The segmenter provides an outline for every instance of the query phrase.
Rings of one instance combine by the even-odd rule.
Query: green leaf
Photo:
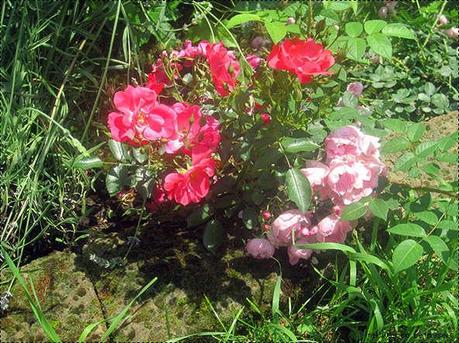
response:
[[[392,258],[393,266],[395,273],[402,271],[409,268],[415,264],[421,257],[424,251],[421,245],[413,240],[409,239],[400,243],[394,250]]]
[[[426,126],[422,123],[415,123],[408,127],[407,134],[408,137],[412,142],[416,142],[420,140],[424,134],[426,130]]]
[[[203,238],[203,244],[210,252],[215,253],[220,245],[224,242],[224,230],[222,226],[219,221],[215,220],[211,220],[206,226],[204,231]]]
[[[436,88],[434,84],[430,82],[427,82],[424,86],[424,90],[425,92],[429,97],[434,95],[436,91]]]
[[[426,235],[424,229],[420,226],[416,224],[412,223],[407,223],[403,224],[399,224],[387,230],[389,232],[393,234],[414,237],[425,237]]]
[[[128,161],[130,158],[129,150],[128,146],[124,144],[111,139],[108,142],[108,144],[109,148],[116,160],[121,161]]]
[[[436,225],[438,221],[438,217],[437,216],[434,212],[428,211],[423,211],[415,213],[415,217],[420,220],[430,225]]]
[[[370,47],[375,53],[380,55],[385,58],[390,59],[392,58],[392,45],[390,39],[384,35],[380,33],[371,33],[367,38],[367,42]]]
[[[395,162],[394,167],[395,171],[407,171],[418,161],[416,157],[413,153],[409,152],[408,152],[403,155]]]
[[[407,149],[412,144],[408,140],[403,137],[397,137],[385,143],[382,148],[382,152],[385,153],[393,153],[402,151]]]
[[[384,200],[377,198],[374,199],[374,200],[370,202],[369,207],[370,211],[377,217],[382,219],[386,221],[389,209],[388,205],[387,204]]]
[[[377,33],[381,31],[387,24],[385,21],[381,20],[369,20],[364,23],[364,28],[366,33],[370,35],[374,33]]]
[[[242,212],[242,220],[246,228],[250,230],[254,228],[258,225],[258,215],[256,210],[251,207],[246,207]]]
[[[430,246],[437,256],[438,256],[446,265],[448,260],[450,251],[449,250],[448,246],[446,244],[441,238],[437,236],[432,235],[430,236],[424,238],[424,239]]]
[[[437,227],[444,230],[448,230],[457,231],[459,230],[458,225],[458,223],[450,220],[444,220],[440,222]]]
[[[287,29],[285,23],[281,22],[264,22],[265,26],[268,33],[275,44],[279,42],[285,37],[287,33]]]
[[[236,26],[252,21],[260,21],[263,19],[259,16],[254,14],[246,13],[242,13],[244,14],[238,14],[230,18],[226,24],[226,28],[230,29]]]
[[[357,22],[350,22],[345,24],[345,32],[351,37],[358,37],[363,31],[363,26],[361,23]]]
[[[129,181],[128,168],[122,165],[118,165],[113,168],[110,171],[106,176],[106,188],[110,195],[110,196],[114,196],[120,191],[121,191],[123,187],[129,185]]]
[[[347,220],[349,221],[358,219],[364,216],[367,212],[368,200],[369,199],[365,198],[359,201],[346,206],[343,211],[341,217],[343,220]]]
[[[281,140],[281,144],[284,150],[289,153],[308,152],[314,151],[320,147],[320,146],[314,143],[303,138],[296,138],[286,137]]]
[[[338,250],[344,252],[352,253],[356,253],[355,249],[349,246],[342,244],[338,243],[327,242],[323,243],[315,243],[299,244],[295,244],[295,247],[301,248],[301,249],[322,250]]]
[[[212,213],[212,212],[208,204],[205,204],[199,208],[193,210],[193,211],[187,218],[187,227],[191,228],[199,225],[204,223],[209,220]]]
[[[391,36],[408,39],[416,39],[415,35],[412,30],[403,24],[399,23],[390,23],[382,29],[382,33],[386,35]]]
[[[405,133],[406,131],[406,121],[405,121],[398,119],[392,118],[388,118],[390,119],[384,119],[381,121],[384,127],[393,131],[401,133]]]
[[[103,162],[100,158],[96,157],[89,157],[87,158],[81,159],[74,162],[72,166],[73,166],[73,168],[86,170],[95,168],[99,168],[103,166]]]
[[[302,212],[306,212],[309,208],[311,200],[311,188],[309,183],[307,179],[297,168],[292,168],[287,171],[286,176],[287,193],[290,200],[293,201]]]
[[[347,43],[347,49],[348,47],[347,56],[350,58],[357,61],[361,61],[365,53],[365,52],[367,45],[365,39],[361,38],[350,38]]]
[[[438,142],[434,141],[428,141],[420,144],[416,147],[415,152],[416,156],[419,158],[424,158],[428,156],[433,154],[438,148],[439,147]]]

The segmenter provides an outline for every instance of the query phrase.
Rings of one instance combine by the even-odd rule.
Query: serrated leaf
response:
[[[392,59],[392,44],[389,38],[384,35],[380,33],[371,33],[367,38],[367,40],[368,44],[373,51],[377,54],[388,59]]]
[[[418,145],[415,150],[415,153],[418,158],[424,158],[428,156],[433,154],[438,148],[438,143],[435,141],[426,141],[428,142],[423,142]]]
[[[111,139],[108,142],[108,144],[109,148],[116,160],[125,162],[129,160],[130,159],[130,155],[128,146],[124,144]]]
[[[417,162],[417,158],[416,157],[413,153],[409,152],[408,152],[403,155],[395,162],[394,166],[395,171],[407,171]]]
[[[223,243],[224,237],[224,230],[222,226],[219,221],[215,220],[211,220],[206,226],[204,231],[203,238],[203,244],[208,251],[215,253],[220,245]]]
[[[236,26],[252,21],[260,21],[263,19],[259,16],[254,14],[246,13],[242,13],[244,14],[238,14],[230,18],[226,24],[226,28],[230,29]]]
[[[402,224],[399,224],[387,230],[389,233],[400,235],[412,237],[425,237],[426,235],[424,229],[420,226],[416,224],[412,223],[406,223]]]
[[[416,142],[420,140],[424,134],[426,130],[426,126],[422,123],[415,123],[408,127],[407,133],[408,137],[411,141]]]
[[[347,56],[352,59],[357,61],[361,61],[365,53],[367,46],[365,39],[361,38],[350,38],[347,43]]]
[[[371,34],[380,32],[387,24],[385,21],[381,20],[369,20],[364,23],[364,28],[366,33],[370,35]]]
[[[395,273],[399,273],[399,272],[409,268],[412,266],[421,258],[424,251],[421,245],[413,240],[409,239],[402,242],[395,248],[393,253],[392,260],[393,266]]]
[[[314,151],[320,147],[320,146],[306,139],[302,138],[296,138],[286,137],[281,140],[281,144],[284,150],[289,153],[308,152]]]
[[[363,25],[359,22],[350,22],[345,24],[345,32],[351,37],[358,37],[363,31]]]
[[[391,36],[408,39],[414,39],[416,38],[412,30],[410,29],[406,26],[400,23],[391,23],[382,28],[382,33],[386,35]]]
[[[285,37],[287,33],[287,29],[285,23],[281,22],[264,22],[265,26],[268,33],[275,44],[279,42]]]
[[[377,198],[374,199],[374,200],[370,202],[369,207],[370,211],[377,217],[382,219],[386,221],[389,209],[389,208],[385,201],[381,199]]]
[[[295,203],[302,212],[306,212],[309,208],[311,200],[311,188],[309,183],[307,179],[297,168],[292,168],[287,171],[286,175],[286,179],[287,193],[290,200]]]
[[[368,203],[368,199],[365,198],[355,203],[350,204],[345,207],[341,216],[342,219],[347,221],[356,220],[362,217],[366,214],[367,210]]]
[[[387,119],[381,120],[384,127],[393,131],[401,133],[405,133],[406,131],[406,121],[405,121],[398,119],[391,118]]]
[[[432,235],[430,236],[424,238],[424,239],[430,246],[437,256],[438,256],[446,265],[449,257],[449,249],[445,242],[439,237],[437,236]]]
[[[408,149],[411,144],[409,141],[402,137],[397,137],[385,143],[382,148],[382,152],[385,153],[393,153],[402,151]]]

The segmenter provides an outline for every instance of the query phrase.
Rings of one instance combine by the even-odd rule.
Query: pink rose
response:
[[[253,54],[246,56],[247,61],[251,66],[255,71],[259,66],[261,62],[261,58]]]
[[[129,86],[123,91],[116,92],[114,98],[114,103],[118,112],[109,113],[108,124],[114,140],[131,144],[143,144],[148,140],[158,140],[162,138],[171,139],[175,138],[176,132],[176,112],[168,106],[157,103],[157,96],[156,92],[146,87],[135,87]]]
[[[317,193],[321,188],[325,186],[324,182],[329,171],[329,167],[321,162],[315,161],[308,161],[306,167],[300,170],[308,180],[314,193]]]
[[[342,243],[345,241],[347,233],[353,229],[350,222],[340,220],[336,215],[330,215],[322,219],[318,224],[318,232],[316,236],[319,242],[329,242]]]
[[[346,90],[350,93],[356,97],[358,97],[362,94],[364,86],[363,85],[361,82],[355,82],[348,84]]]
[[[198,203],[208,194],[210,186],[210,179],[214,174],[215,163],[212,159],[201,160],[199,164],[193,166],[184,173],[171,173],[166,176],[164,180],[164,189],[169,200],[173,200],[181,205],[185,206],[191,203]]]
[[[174,141],[169,141],[166,147],[166,152],[171,153],[175,153],[181,149],[188,155],[192,156],[192,163],[197,164],[203,159],[209,158],[211,154],[215,151],[219,144],[221,139],[219,129],[219,123],[213,116],[207,116],[203,117],[199,106],[185,103],[177,103],[172,106],[177,114],[177,137]]]
[[[380,148],[379,138],[362,133],[359,128],[352,126],[346,126],[335,131],[328,136],[325,140],[325,144],[327,156],[327,161],[329,162],[334,159],[348,155],[358,156],[363,155],[379,158],[379,146]]]
[[[228,51],[221,42],[217,44],[209,44],[206,50],[206,56],[212,76],[213,82],[218,93],[222,96],[227,96],[232,92],[236,85],[238,76],[240,72],[240,67],[239,63],[232,52]]]
[[[266,239],[255,238],[248,241],[246,245],[246,250],[248,254],[257,259],[267,259],[272,257],[275,251],[275,249],[271,243]]]
[[[312,229],[310,220],[309,215],[304,213],[299,210],[291,210],[284,212],[277,217],[272,224],[271,231],[268,237],[270,241],[275,247],[286,246],[291,245],[293,234],[296,237],[308,236],[312,234],[311,229]]]

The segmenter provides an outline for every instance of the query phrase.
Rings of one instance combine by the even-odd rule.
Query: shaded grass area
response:
[[[125,78],[116,84],[127,83],[133,76],[138,78],[143,76],[136,40],[126,8],[131,3],[119,1],[3,1],[0,10],[0,177],[0,239],[4,247],[17,259],[44,253],[52,248],[76,244],[81,234],[78,222],[86,215],[85,197],[96,179],[93,173],[72,167],[76,158],[92,156],[95,152],[87,149],[105,137],[105,113],[110,106],[107,102],[114,90],[107,81],[107,77],[122,72]],[[135,70],[135,76],[130,70]]]

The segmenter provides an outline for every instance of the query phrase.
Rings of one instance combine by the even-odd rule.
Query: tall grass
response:
[[[130,60],[119,53],[126,44],[128,57],[132,55],[131,48],[136,46],[120,36],[128,25],[128,17],[122,15],[123,5],[121,1],[2,1],[0,17],[0,211],[0,242],[18,261],[24,253],[24,249],[58,241],[67,244],[71,243],[79,236],[78,225],[81,217],[85,215],[82,201],[89,189],[93,179],[86,171],[72,168],[75,157],[91,155],[85,147],[91,147],[103,132],[96,123],[104,118],[104,114],[99,112],[106,89],[107,74],[110,70],[128,69]]]

